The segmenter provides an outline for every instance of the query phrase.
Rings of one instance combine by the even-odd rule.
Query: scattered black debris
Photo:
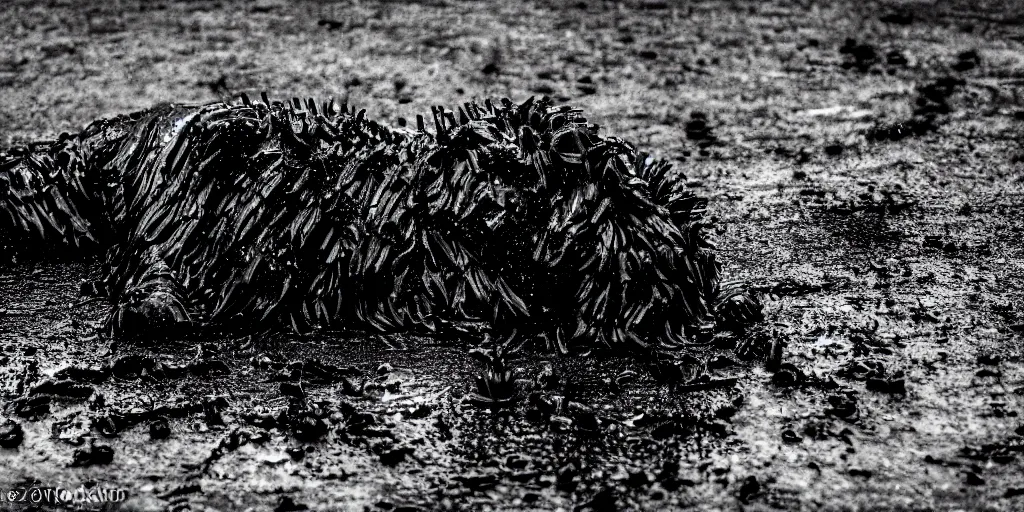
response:
[[[985,485],[987,481],[982,477],[975,471],[967,471],[965,475],[965,482],[969,485],[976,486]]]
[[[619,510],[618,499],[615,490],[611,487],[605,487],[592,496],[589,500],[574,508],[574,512],[590,511],[599,512],[611,512]]]
[[[399,447],[392,447],[384,449],[379,453],[379,458],[382,464],[389,466],[394,466],[406,460],[410,456],[415,453],[415,448],[411,446],[401,446]]]
[[[973,253],[986,256],[991,254],[991,244],[984,242],[971,244],[963,241],[959,242],[953,239],[939,235],[925,235],[922,241],[922,247],[938,249],[951,256],[960,254]]]
[[[485,472],[481,473],[470,473],[456,476],[452,478],[471,490],[478,491],[493,488],[499,481],[499,475],[491,472]]]
[[[841,155],[845,149],[844,145],[840,143],[834,143],[825,146],[824,149],[826,155],[833,157],[837,157]]]
[[[812,375],[808,375],[794,364],[790,362],[783,362],[778,365],[771,379],[772,384],[776,386],[785,388],[792,387],[813,387],[821,389],[835,389],[840,386],[831,378],[822,378]]]
[[[962,78],[946,76],[924,85],[919,88],[914,113],[916,117],[927,119],[931,116],[951,113],[952,108],[948,100],[966,83]]]
[[[968,50],[959,54],[957,58],[957,62],[952,65],[952,69],[961,72],[969,71],[979,66],[981,62],[981,58],[976,50]]]
[[[881,378],[873,377],[866,380],[866,388],[871,391],[881,392],[881,393],[905,395],[907,391],[904,378]]]
[[[566,491],[570,491],[577,487],[580,470],[575,462],[569,462],[558,468],[556,475],[556,481],[559,489]]]
[[[960,456],[972,460],[985,462],[990,461],[1003,464],[1016,460],[1017,454],[1024,452],[1024,439],[1018,436],[1004,440],[975,446],[967,446],[962,448],[959,453]]]
[[[665,10],[670,8],[670,2],[663,0],[641,0],[636,4],[639,9],[644,10]]]
[[[816,282],[811,282],[799,280],[791,277],[786,278],[761,285],[753,285],[750,289],[761,293],[773,295],[779,297],[787,296],[794,297],[817,293],[821,291],[834,289],[839,283],[834,281]]]
[[[274,508],[274,512],[293,512],[309,510],[308,506],[304,504],[295,502],[293,498],[289,496],[283,496],[276,507]]]
[[[904,26],[912,24],[915,20],[914,13],[909,10],[901,9],[883,15],[879,17],[880,21],[886,23]]]
[[[705,374],[689,381],[672,386],[674,391],[683,392],[688,392],[701,391],[711,389],[730,388],[736,385],[737,379],[732,377],[728,378],[714,378]]]
[[[149,434],[151,439],[156,440],[160,440],[168,438],[170,436],[171,432],[170,426],[167,418],[160,417],[153,420],[149,423]]]
[[[290,411],[282,418],[278,420],[279,424],[287,425],[289,429],[296,439],[303,442],[314,442],[325,436],[328,432],[329,428],[324,419],[322,412],[314,410],[304,409],[306,410]]]
[[[918,204],[918,199],[912,194],[906,191],[903,186],[898,183],[879,186],[873,183],[868,185],[866,191],[834,200],[826,205],[826,211],[844,215],[849,215],[860,212],[884,214],[899,214]]]
[[[177,497],[200,493],[202,492],[202,488],[200,484],[196,482],[189,482],[171,489],[164,493],[159,495],[160,499],[168,500]]]
[[[978,364],[995,366],[999,365],[1002,361],[1002,356],[998,354],[994,353],[984,353],[977,356],[977,360]]]
[[[737,496],[743,503],[747,503],[754,497],[760,493],[762,488],[761,484],[756,476],[751,475],[745,478],[742,482],[737,492]]]
[[[316,22],[318,26],[326,27],[329,30],[334,30],[345,27],[347,25],[344,21],[329,19],[320,19]]]
[[[182,365],[167,364],[151,356],[134,354],[119,356],[114,359],[110,366],[110,374],[119,379],[127,379],[162,380],[179,379],[187,375],[206,377],[214,375],[227,375],[230,371],[226,363],[218,359],[198,359]]]
[[[74,366],[69,366],[55,372],[53,376],[54,380],[59,381],[69,381],[84,382],[94,384],[104,383],[110,374],[109,368],[97,368]]]
[[[782,387],[798,386],[805,381],[806,377],[803,372],[791,363],[783,363],[774,374],[772,377],[772,383],[777,386]]]
[[[701,147],[707,147],[717,142],[717,138],[713,133],[712,128],[709,124],[707,114],[700,112],[691,112],[690,119],[685,126],[685,132],[688,139],[696,142]]]
[[[856,68],[861,71],[866,71],[873,65],[879,61],[875,47],[869,44],[863,43],[858,43],[854,38],[848,38],[840,49],[840,53],[849,57],[841,64],[844,69]]]
[[[106,414],[108,415],[101,415],[93,419],[93,428],[105,438],[110,438],[117,437],[120,432],[118,425],[117,418],[113,415]]]
[[[20,417],[31,420],[37,420],[49,413],[51,404],[51,397],[48,395],[37,395],[25,397],[17,398],[8,403],[14,414]]]
[[[952,109],[949,103],[950,97],[965,83],[962,79],[953,77],[944,77],[919,87],[913,114],[909,119],[892,123],[879,123],[868,129],[865,133],[867,140],[874,142],[890,141],[895,142],[911,136],[922,136],[935,131],[940,127],[941,121],[940,116],[950,113]]]
[[[95,391],[92,386],[82,385],[70,380],[44,380],[32,388],[29,394],[38,395],[45,394],[68,397],[79,398],[87,398],[92,395]]]
[[[111,463],[114,457],[114,452],[113,448],[107,445],[95,442],[93,439],[87,446],[76,449],[73,454],[71,466],[76,467],[80,467],[96,465],[103,465]]]
[[[849,392],[845,393],[837,393],[829,395],[827,399],[830,407],[825,410],[826,413],[837,417],[849,419],[856,418],[859,414],[858,401],[857,397],[852,393]]]
[[[896,66],[900,67],[905,66],[909,63],[907,56],[900,50],[893,49],[886,53],[886,63],[891,66]]]
[[[280,392],[281,394],[290,398],[301,400],[305,399],[305,392],[300,384],[292,382],[282,382],[280,385]]]
[[[861,358],[854,358],[841,365],[835,373],[838,376],[858,380],[865,380],[875,378],[883,378],[886,374],[884,365],[881,361]]]
[[[592,95],[598,93],[598,88],[592,77],[589,74],[577,80],[577,87],[580,91],[582,93],[586,95]]]
[[[498,64],[494,62],[490,62],[483,67],[480,71],[485,75],[496,75],[501,73],[501,68]]]
[[[937,130],[939,126],[933,117],[917,117],[906,120],[889,124],[879,124],[869,129],[866,133],[866,138],[870,141],[876,142],[887,141],[896,142],[908,137],[917,136],[922,136]]]
[[[783,430],[781,436],[784,442],[791,444],[801,443],[802,439],[801,436],[792,429],[788,428]]]
[[[21,425],[17,422],[11,419],[8,419],[0,423],[0,447],[11,449],[20,446],[24,438],[24,432]]]

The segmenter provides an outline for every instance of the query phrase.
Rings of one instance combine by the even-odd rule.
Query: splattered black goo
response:
[[[167,105],[91,124],[81,133],[16,149],[0,157],[0,244],[26,257],[61,252],[103,257],[106,277],[87,290],[110,298],[109,327],[121,335],[148,335],[200,328],[241,330],[283,328],[301,332],[349,325],[384,331],[441,331],[463,322],[480,322],[499,335],[544,341],[555,350],[591,345],[640,349],[677,349],[688,345],[696,332],[724,323],[734,328],[760,318],[760,307],[750,295],[720,282],[720,267],[702,228],[706,201],[686,189],[681,174],[618,138],[604,137],[577,110],[540,101],[467,104],[456,112],[436,107],[429,130],[421,116],[415,129],[388,129],[344,105],[306,101],[277,102],[263,99],[198,106]]]

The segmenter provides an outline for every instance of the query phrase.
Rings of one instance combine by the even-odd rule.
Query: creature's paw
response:
[[[734,281],[721,283],[714,304],[714,313],[719,329],[741,331],[752,325],[764,320],[763,307],[755,292],[749,289],[744,283]]]
[[[112,278],[127,274],[130,278],[123,292],[112,297],[115,305],[107,321],[107,331],[114,336],[149,339],[164,338],[180,335],[188,331],[194,325],[193,316],[183,299],[184,293],[179,281],[164,260],[155,251],[151,250],[143,253],[139,260],[129,260],[130,264],[114,268],[108,282],[117,280]]]
[[[169,336],[183,331],[191,325],[190,317],[180,301],[172,292],[158,290],[118,305],[111,316],[110,329],[116,336],[157,338]]]

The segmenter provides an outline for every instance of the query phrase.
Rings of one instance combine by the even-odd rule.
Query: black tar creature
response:
[[[282,327],[296,331],[351,326],[381,330],[443,330],[456,321],[482,321],[498,332],[532,333],[562,351],[577,344],[644,349],[678,348],[715,321],[735,327],[760,319],[761,308],[747,293],[720,284],[720,266],[701,228],[706,201],[687,190],[680,174],[616,137],[605,138],[574,109],[538,101],[467,104],[456,112],[434,109],[431,134],[420,116],[417,129],[389,129],[344,106],[310,101],[275,102],[263,100],[193,106],[168,105],[91,124],[82,132],[0,154],[0,245],[23,255],[70,253],[84,257],[101,254],[106,278],[95,288],[113,303],[108,326],[121,335],[153,335],[184,326],[244,330]]]

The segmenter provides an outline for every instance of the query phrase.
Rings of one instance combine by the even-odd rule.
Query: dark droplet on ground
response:
[[[22,442],[24,438],[24,433],[20,424],[13,420],[9,419],[0,424],[0,447],[7,448],[9,449],[18,447]]]

